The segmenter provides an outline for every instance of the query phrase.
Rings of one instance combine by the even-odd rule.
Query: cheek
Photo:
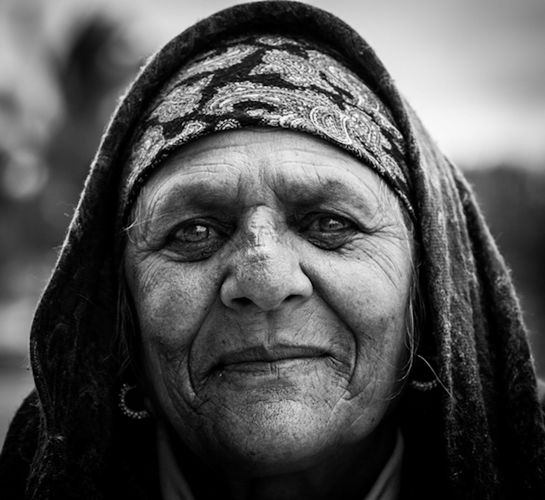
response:
[[[143,363],[153,397],[158,403],[158,407],[171,416],[177,416],[181,410],[180,405],[194,405],[195,394],[190,375],[190,353],[201,326],[214,302],[217,298],[217,275],[212,269],[202,272],[189,272],[178,264],[165,263],[157,259],[154,261],[142,262],[130,270],[129,284],[133,297],[140,327]]]
[[[332,258],[315,268],[314,273],[318,291],[326,302],[343,321],[354,338],[356,346],[356,357],[351,380],[348,390],[355,406],[368,409],[375,404],[378,408],[390,401],[399,388],[398,381],[402,378],[403,366],[407,356],[406,337],[406,318],[411,278],[410,253],[401,251],[388,253],[387,247],[382,250],[379,259],[367,257],[358,259]]]

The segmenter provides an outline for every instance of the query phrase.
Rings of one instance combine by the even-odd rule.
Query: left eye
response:
[[[348,241],[353,235],[356,230],[354,223],[344,217],[333,215],[312,215],[303,224],[300,230],[313,245],[326,250],[333,250],[340,247]]]
[[[344,230],[351,227],[351,223],[344,218],[329,216],[320,216],[311,222],[311,223],[306,229],[311,230],[325,232],[335,232]]]

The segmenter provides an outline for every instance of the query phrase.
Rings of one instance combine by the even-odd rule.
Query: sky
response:
[[[383,0],[379,2],[367,0],[316,0],[309,3],[331,12],[346,21],[370,43],[396,80],[402,92],[417,111],[443,150],[457,162],[468,168],[509,162],[533,168],[545,169],[545,0]],[[16,3],[44,7],[44,35],[57,50],[62,50],[62,35],[73,20],[84,13],[95,10],[106,10],[119,19],[132,38],[136,40],[143,55],[153,52],[173,36],[203,17],[238,2],[219,0],[193,1],[185,0],[1,0],[3,4]]]

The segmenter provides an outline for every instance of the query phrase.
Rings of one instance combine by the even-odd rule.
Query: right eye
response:
[[[195,223],[186,225],[179,229],[175,232],[174,237],[176,240],[181,241],[188,243],[200,243],[205,242],[211,238],[215,237],[214,229],[209,226],[202,224]]]
[[[221,230],[218,226],[207,221],[193,220],[184,223],[179,226],[173,231],[168,239],[167,248],[177,254],[181,260],[188,261],[197,261],[207,259],[218,250],[223,244],[227,238],[226,232]]]

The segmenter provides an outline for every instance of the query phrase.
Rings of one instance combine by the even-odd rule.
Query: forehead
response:
[[[263,128],[238,130],[213,134],[185,146],[176,154],[170,157],[148,182],[143,192],[144,197],[152,193],[154,198],[166,196],[172,190],[191,190],[203,197],[219,197],[250,202],[252,197],[259,198],[268,192],[277,197],[295,198],[302,202],[307,198],[335,196],[353,196],[376,204],[387,190],[386,196],[394,197],[376,173],[345,151],[322,140],[306,134],[289,130]]]

